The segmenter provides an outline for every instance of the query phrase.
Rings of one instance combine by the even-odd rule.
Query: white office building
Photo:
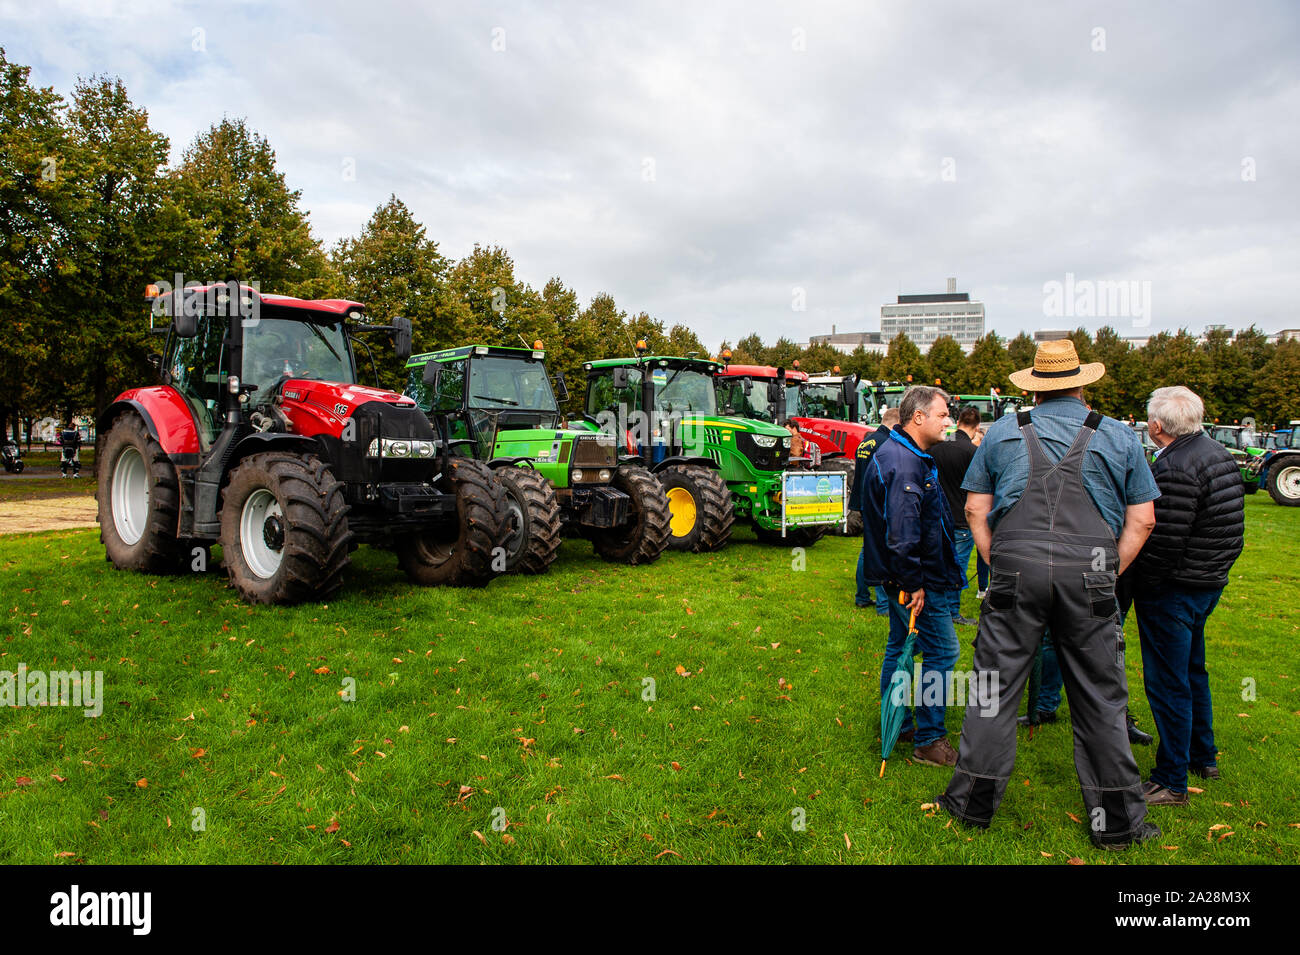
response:
[[[897,303],[881,305],[881,337],[886,344],[902,331],[924,354],[940,336],[949,335],[969,354],[977,340],[984,335],[985,312],[983,303],[971,301],[969,293],[956,291],[956,278],[948,278],[947,292],[898,296]]]

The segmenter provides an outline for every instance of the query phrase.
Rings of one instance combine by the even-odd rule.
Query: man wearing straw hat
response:
[[[979,626],[974,663],[979,687],[995,686],[1000,699],[967,706],[957,765],[940,805],[964,822],[987,828],[1003,796],[1015,762],[1017,707],[1044,628],[1051,628],[1070,703],[1076,766],[1093,842],[1102,849],[1122,849],[1159,835],[1159,829],[1147,820],[1140,775],[1128,742],[1125,715],[1128,699],[1122,627],[1115,595],[1116,577],[1134,560],[1155,524],[1153,501],[1160,495],[1134,431],[1087,408],[1082,389],[1105,375],[1102,363],[1081,364],[1071,340],[1040,343],[1033,367],[1011,374],[1011,383],[1035,396],[1035,409],[1001,417],[989,429],[961,485],[968,492],[966,510],[975,545],[993,568]]]

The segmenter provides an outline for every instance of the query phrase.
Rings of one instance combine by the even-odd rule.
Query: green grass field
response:
[[[1300,698],[1299,511],[1278,507],[1262,494],[1247,500],[1247,546],[1210,626],[1209,657],[1223,781],[1202,782],[1189,807],[1152,810],[1165,836],[1121,855],[1093,850],[1074,773],[1069,723],[1046,726],[1030,742],[1021,730],[1016,775],[991,830],[971,833],[928,808],[951,771],[910,764],[903,744],[879,780],[878,678],[887,621],[852,605],[857,541],[828,538],[809,550],[799,571],[789,550],[758,545],[745,530],[719,555],[668,554],[649,568],[606,565],[582,541],[568,541],[548,576],[502,578],[483,590],[413,589],[387,553],[359,549],[344,592],[328,606],[253,609],[236,601],[221,570],[160,579],[114,571],[93,531],[0,537],[0,602],[6,620],[0,668],[103,670],[105,710],[95,719],[65,706],[0,710],[0,861],[9,863],[644,862],[1068,863],[1300,863]],[[1136,628],[1130,614],[1128,662],[1134,709],[1144,727],[1154,729],[1143,695]],[[963,628],[961,669],[970,667],[972,629]],[[1137,748],[1139,766],[1149,772],[1155,749]],[[963,712],[948,709],[954,743]],[[1241,699],[1245,680],[1254,681],[1256,700]],[[969,590],[964,613],[979,609]]]

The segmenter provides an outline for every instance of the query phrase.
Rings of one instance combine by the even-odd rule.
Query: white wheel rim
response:
[[[248,567],[257,577],[265,579],[273,577],[279,568],[283,558],[283,516],[279,503],[271,492],[265,489],[258,489],[246,499],[240,517],[240,543],[243,556]],[[280,528],[279,543],[275,546],[275,527],[278,523]],[[272,518],[279,519],[272,524]]]
[[[125,544],[134,546],[143,536],[147,526],[149,507],[149,491],[146,470],[142,456],[135,447],[126,447],[119,456],[113,471],[111,490],[112,500],[112,515],[116,532]]]
[[[1277,485],[1281,494],[1289,499],[1295,499],[1300,498],[1300,467],[1291,466],[1285,469],[1279,474]]]
[[[518,553],[522,548],[524,533],[524,522],[523,507],[516,499],[512,493],[508,492],[506,500],[511,528],[510,534],[505,543],[506,552],[512,557]]]

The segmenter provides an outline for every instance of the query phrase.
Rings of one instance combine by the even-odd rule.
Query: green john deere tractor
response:
[[[589,538],[601,558],[631,565],[653,562],[669,541],[669,506],[664,490],[650,473],[635,462],[619,462],[613,437],[584,428],[565,427],[545,364],[540,341],[535,349],[489,346],[469,346],[416,355],[409,359],[407,392],[434,422],[446,421],[444,438],[455,451],[485,461],[504,485],[514,528],[505,545],[506,570],[530,573],[544,572],[556,558],[562,534]],[[554,381],[562,401],[569,395],[562,373]]]
[[[620,454],[642,460],[666,488],[671,514],[671,548],[698,552],[715,550],[727,544],[735,518],[750,520],[760,541],[810,546],[822,537],[830,525],[844,522],[843,493],[836,494],[832,480],[820,472],[812,473],[797,508],[783,500],[783,475],[789,464],[790,433],[772,422],[718,415],[714,377],[723,367],[716,361],[691,357],[650,356],[643,341],[637,345],[637,357],[589,361],[583,366],[588,376],[584,420],[587,426],[615,436]],[[797,479],[790,487],[803,487]]]

